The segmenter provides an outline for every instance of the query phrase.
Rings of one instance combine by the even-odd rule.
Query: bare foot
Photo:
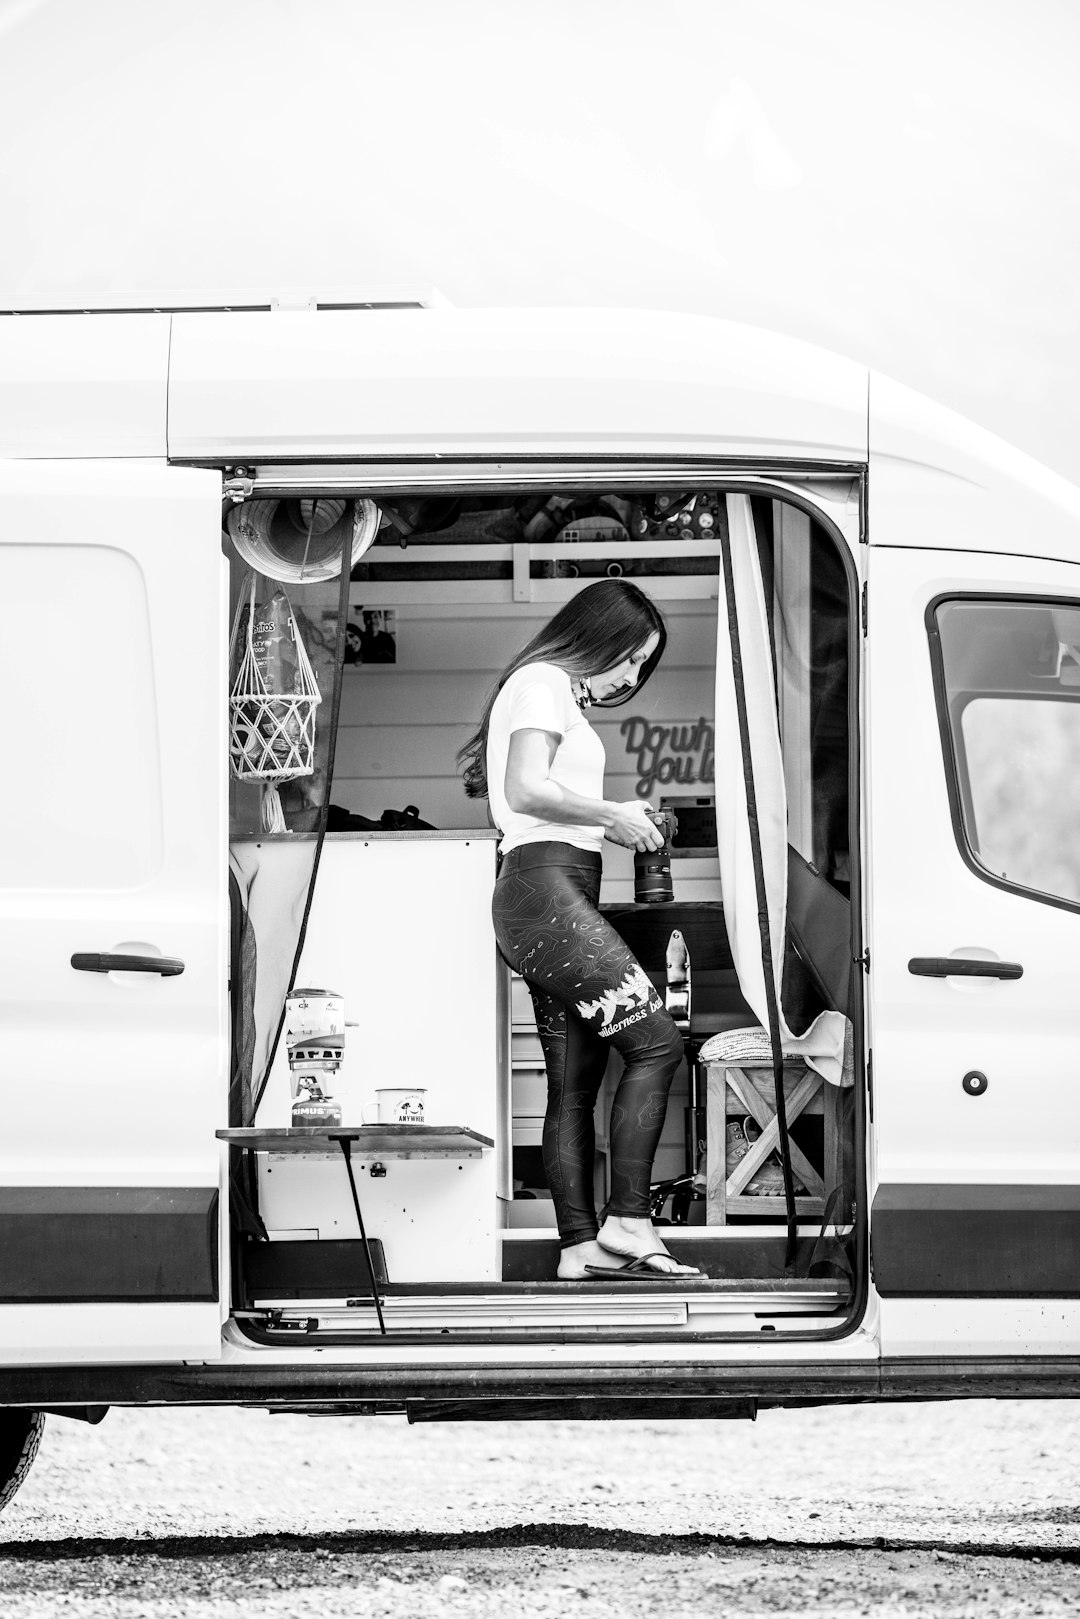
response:
[[[637,1218],[608,1215],[601,1228],[597,1241],[601,1251],[611,1258],[625,1262],[649,1256],[649,1269],[661,1274],[681,1276],[699,1276],[703,1273],[695,1267],[683,1264],[670,1255],[649,1218]]]
[[[618,1270],[625,1261],[604,1249],[596,1239],[562,1248],[557,1273],[558,1279],[585,1279],[587,1267]]]

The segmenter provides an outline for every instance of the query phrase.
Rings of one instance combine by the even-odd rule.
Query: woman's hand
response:
[[[617,803],[608,802],[607,806],[611,817],[605,828],[605,836],[611,841],[639,852],[657,851],[664,846],[664,835],[649,818],[647,812],[652,808],[651,804],[638,800]]]

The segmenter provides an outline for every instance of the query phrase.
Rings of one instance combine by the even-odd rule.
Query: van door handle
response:
[[[934,957],[930,958],[910,958],[908,965],[909,972],[914,975],[937,977],[989,977],[1012,980],[1022,978],[1024,968],[1018,963],[970,958]]]
[[[131,972],[156,973],[162,976],[177,976],[185,971],[185,963],[177,958],[140,955],[97,953],[74,953],[70,959],[71,965],[75,970],[105,974],[116,971]]]

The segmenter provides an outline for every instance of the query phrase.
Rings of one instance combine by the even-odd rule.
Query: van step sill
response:
[[[682,1331],[721,1325],[732,1330],[755,1330],[763,1319],[824,1317],[846,1305],[850,1290],[840,1283],[812,1280],[774,1286],[686,1283],[636,1289],[626,1284],[533,1284],[532,1288],[471,1293],[380,1293],[384,1317],[389,1331],[423,1332],[660,1328]],[[347,1300],[259,1300],[253,1315],[265,1329],[293,1340],[325,1334],[369,1336],[379,1328],[371,1299],[359,1297]]]
[[[480,1298],[504,1301],[515,1298],[590,1296],[598,1294],[639,1297],[658,1294],[662,1288],[664,1296],[701,1293],[774,1298],[796,1292],[818,1299],[830,1300],[849,1291],[847,1284],[830,1278],[748,1277],[712,1278],[706,1276],[662,1284],[644,1283],[639,1289],[626,1282],[595,1279],[575,1280],[448,1282],[382,1282],[379,1296],[384,1299],[445,1299]],[[357,1289],[344,1295],[325,1292],[318,1296],[326,1303],[367,1302],[366,1293]],[[298,1299],[294,1297],[279,1300],[283,1307],[300,1308]],[[269,1292],[258,1300],[263,1305]]]

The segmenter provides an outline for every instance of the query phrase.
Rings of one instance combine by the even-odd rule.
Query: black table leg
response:
[[[359,1139],[359,1135],[345,1132],[331,1132],[330,1138],[338,1142],[343,1152],[351,1192],[369,1273],[370,1287],[381,1334],[386,1335],[387,1333],[377,1281],[375,1275],[351,1159],[351,1144]]]

